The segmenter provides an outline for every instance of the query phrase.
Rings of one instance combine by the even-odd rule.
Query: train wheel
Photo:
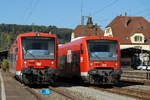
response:
[[[55,87],[56,85],[56,79],[54,75],[52,79],[51,77],[50,84],[51,86]]]
[[[26,85],[29,85],[30,84],[29,80],[28,80],[26,75],[24,73],[22,76],[23,83]]]

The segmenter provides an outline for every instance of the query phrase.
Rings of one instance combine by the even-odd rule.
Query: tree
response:
[[[1,62],[1,67],[4,72],[5,70],[5,72],[9,70],[9,63],[8,59],[3,59],[2,64]]]
[[[35,31],[36,32],[40,32],[47,33],[51,32],[52,34],[56,34],[56,35],[58,38],[58,42],[60,43],[64,43],[70,41],[70,40],[72,29],[62,28],[58,28],[55,26],[50,26],[52,25],[46,26],[42,26],[34,25],[34,28],[33,25],[24,25],[8,24],[0,24],[0,51],[5,49],[9,49],[10,47],[10,46],[16,38],[18,34],[23,33],[32,32],[33,27]]]

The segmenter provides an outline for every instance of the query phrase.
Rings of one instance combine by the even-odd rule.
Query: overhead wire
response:
[[[28,10],[27,15],[25,18],[24,23],[27,23],[30,18],[33,14],[33,13],[35,10],[40,0],[32,0],[30,7],[26,10]]]
[[[144,14],[145,17],[150,18],[150,11],[149,10],[150,8],[149,7],[144,9],[140,11],[138,11],[134,14],[136,15],[139,14],[141,14],[139,15]],[[106,8],[111,6],[118,2],[118,0],[114,0],[116,1],[113,1],[110,3],[106,5],[102,8],[94,12],[93,15],[94,16],[99,13],[105,10]],[[106,20],[109,20],[105,18],[104,20],[108,21]],[[104,21],[102,20],[100,21],[104,23]],[[114,24],[116,26],[118,22]],[[112,21],[109,23],[108,24],[112,23]],[[103,14],[102,13],[102,15],[103,15]],[[146,15],[145,16],[145,14],[146,14]],[[102,18],[103,18],[103,17],[102,16]]]
[[[150,13],[150,9],[149,11],[150,7],[148,6],[149,7],[144,6],[146,8],[142,8],[144,7],[142,6],[139,6],[140,10],[137,11],[137,8],[136,11],[132,14],[135,16],[140,16],[147,17],[148,14],[149,16]],[[144,1],[142,1],[138,3],[140,3],[140,4]],[[145,15],[146,13],[146,16]],[[143,15],[144,15],[145,16],[143,16]]]
[[[110,7],[116,4],[119,0],[115,0],[106,5],[102,8],[96,11],[91,15],[96,16],[96,14],[97,14],[104,11],[105,9]],[[107,20],[105,16],[105,18],[101,17],[103,19],[105,19],[101,21],[105,22],[103,21],[108,21],[108,18]],[[102,15],[104,15],[103,13]]]
[[[146,18],[150,20],[150,9],[149,11],[150,7],[148,7],[146,8],[141,10],[136,12],[136,13],[133,14],[135,15],[144,16],[142,17]]]
[[[25,22],[23,22],[25,25],[26,19],[27,21],[27,16],[30,16],[28,15],[30,11],[30,10],[32,7],[34,0],[30,0],[30,2],[29,2],[27,7],[25,8],[23,21]]]
[[[140,15],[145,13],[149,11],[150,7],[146,8],[146,9],[136,12],[135,15],[139,15],[140,13]]]
[[[115,4],[120,0],[115,0],[110,3],[106,5],[102,8],[94,12],[93,15],[94,16],[102,11],[103,11],[107,8],[114,5]]]

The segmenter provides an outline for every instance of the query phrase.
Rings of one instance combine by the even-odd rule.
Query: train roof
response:
[[[106,39],[115,40],[119,40],[116,38],[112,37],[100,36],[87,36],[83,37],[78,37],[71,40],[71,42],[72,42],[84,39]]]
[[[72,39],[71,42],[77,40],[84,38],[85,37],[79,37]]]
[[[16,40],[17,42],[19,38],[23,37],[27,37],[30,36],[28,37],[32,36],[30,37],[35,36],[39,36],[48,37],[52,37],[57,38],[56,35],[47,33],[37,32],[31,32],[27,33],[22,33],[18,34],[17,38],[16,38],[12,44],[11,44],[9,52],[13,51],[11,49],[15,47],[16,45]]]
[[[17,37],[21,37],[32,36],[43,36],[56,37],[56,35],[47,33],[35,32],[30,32],[28,33],[22,33],[17,36]]]
[[[81,45],[79,44],[83,41],[82,40],[95,39],[103,39],[114,40],[118,40],[118,39],[113,37],[99,36],[88,36],[84,37],[80,37],[76,38],[69,42],[64,44],[60,44],[58,45],[60,49],[61,48],[68,46],[72,46],[70,45],[75,44]]]

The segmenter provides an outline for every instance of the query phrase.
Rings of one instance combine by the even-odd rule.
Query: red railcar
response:
[[[93,84],[112,84],[118,82],[118,79],[119,81],[121,75],[120,64],[120,54],[119,43],[117,39],[109,37],[92,36],[90,37],[81,37],[77,38],[72,41],[68,43],[64,44],[58,46],[58,67],[59,73],[58,75],[62,77],[70,77],[74,78],[76,77],[80,78],[85,82]]]
[[[55,72],[57,65],[57,53],[58,47],[56,35],[54,35],[46,33],[25,33],[23,34],[19,34],[17,37],[17,38],[12,45],[9,52],[10,66],[10,72],[20,80],[26,84],[41,84],[39,83],[46,84],[52,82],[54,82],[55,78]]]

